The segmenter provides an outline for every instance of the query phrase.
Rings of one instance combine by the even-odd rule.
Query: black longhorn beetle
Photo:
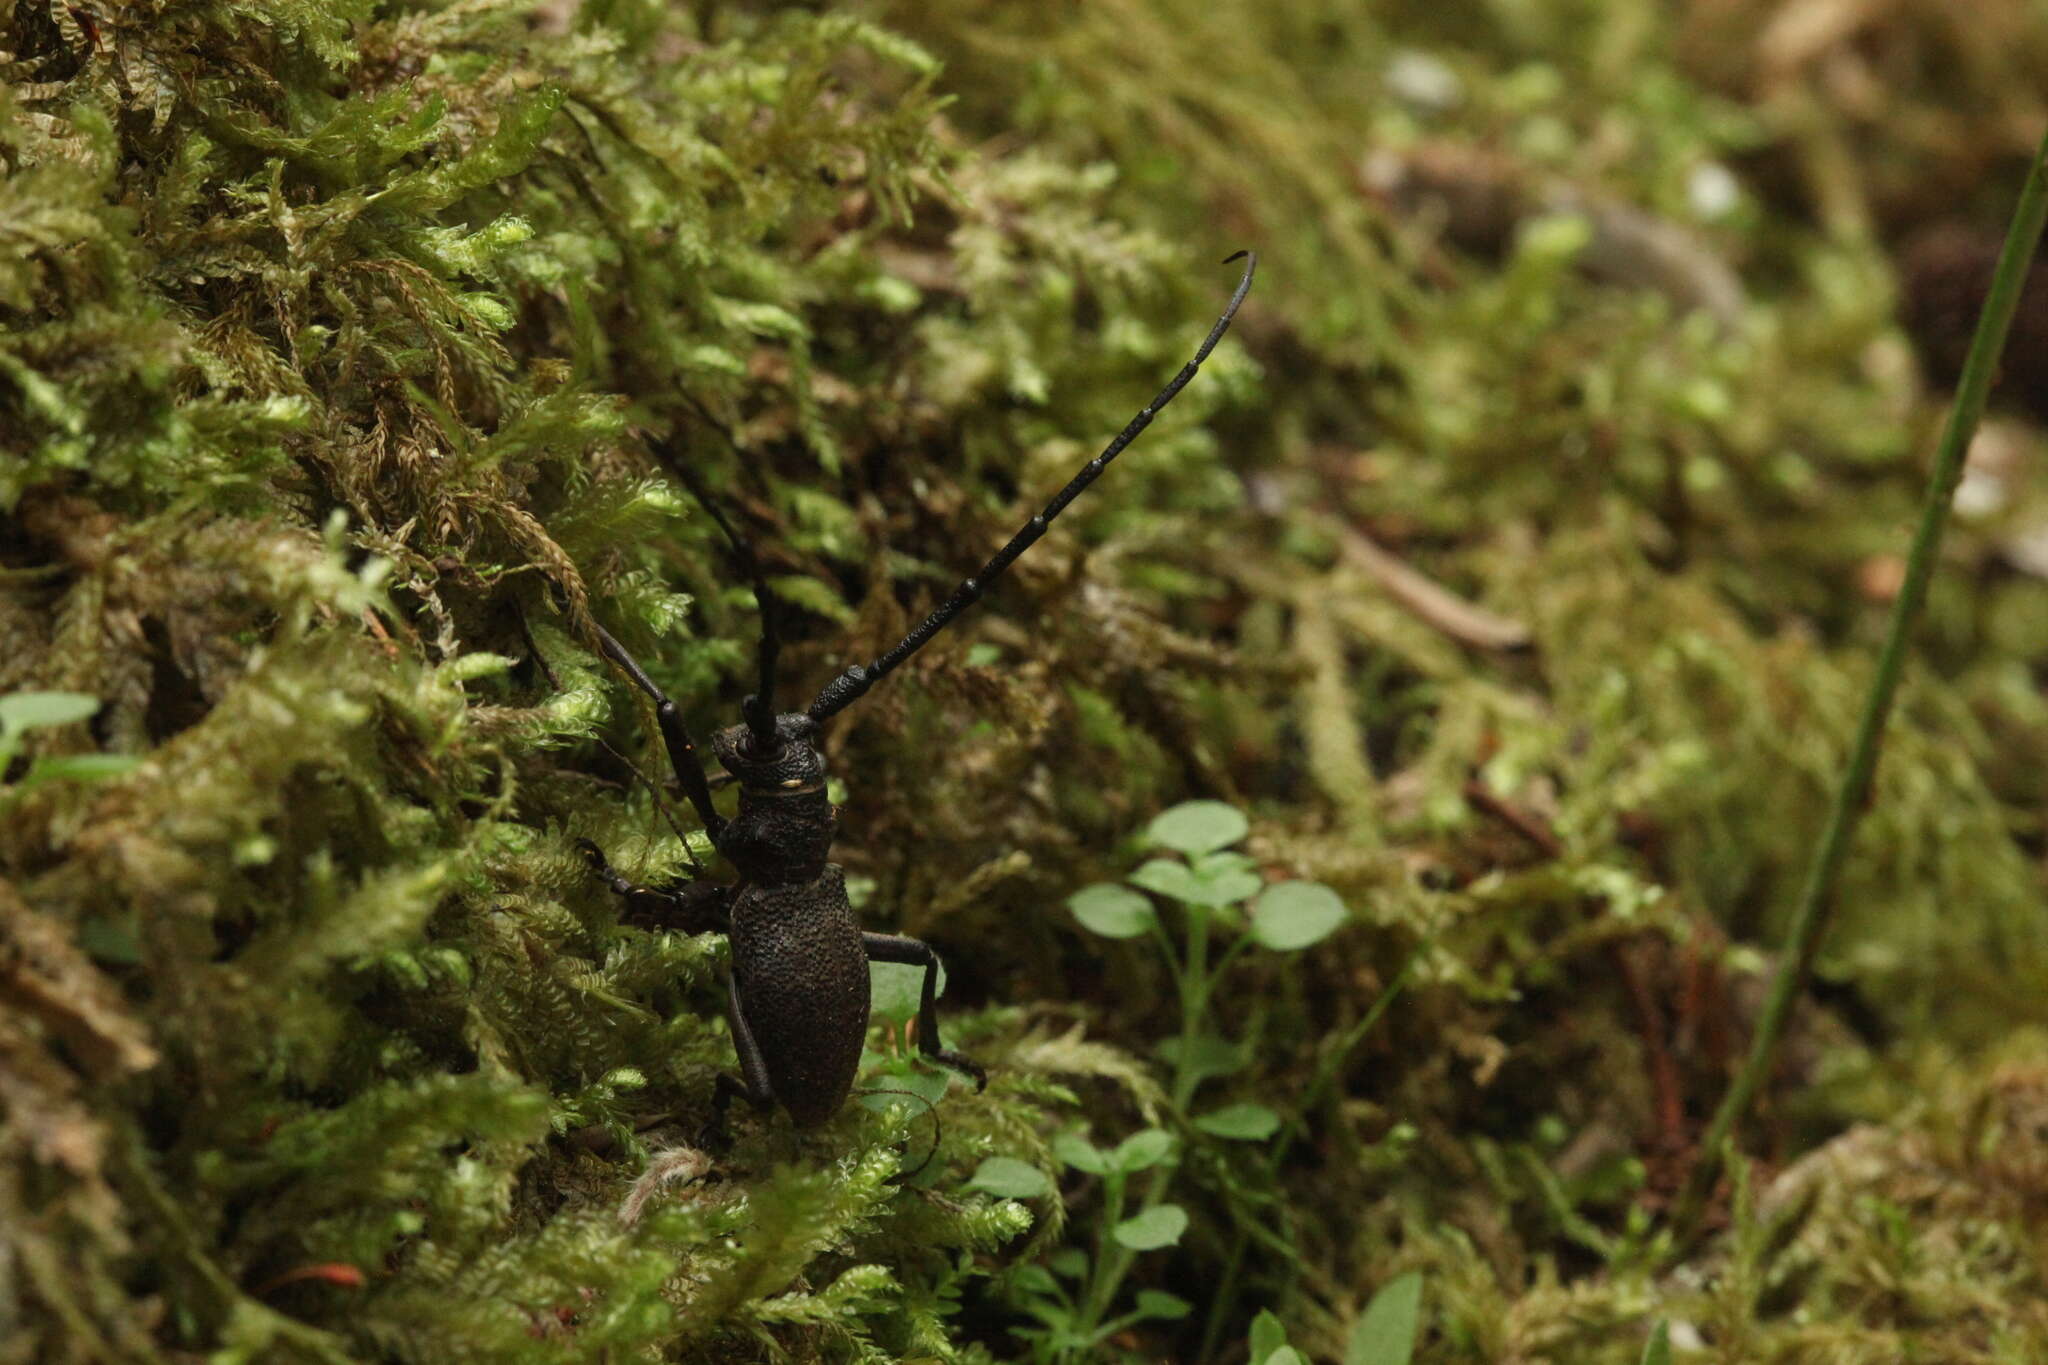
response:
[[[914,938],[862,931],[849,901],[841,868],[826,861],[838,816],[826,793],[826,765],[817,744],[818,728],[918,651],[972,604],[1193,378],[1231,323],[1252,284],[1257,256],[1242,251],[1227,259],[1247,262],[1228,305],[1195,354],[1158,395],[974,576],[966,579],[906,637],[867,665],[852,665],[829,682],[802,712],[774,713],[778,640],[774,609],[750,549],[670,450],[660,452],[717,521],[755,587],[762,617],[757,690],[742,703],[743,722],[712,735],[711,751],[740,787],[737,814],[729,820],[718,813],[692,738],[676,706],[609,632],[597,630],[603,651],[652,701],[670,762],[714,849],[739,870],[737,885],[715,887],[689,879],[666,889],[633,885],[613,870],[595,844],[582,841],[584,854],[614,892],[634,902],[694,910],[723,904],[728,912],[730,1025],[744,1080],[718,1075],[709,1135],[722,1140],[726,1112],[735,1094],[762,1110],[782,1103],[798,1127],[817,1127],[835,1114],[851,1090],[870,1016],[870,961],[923,967],[917,1039],[924,1055],[985,1085],[985,1069],[941,1044],[934,1005],[939,961],[932,947]]]

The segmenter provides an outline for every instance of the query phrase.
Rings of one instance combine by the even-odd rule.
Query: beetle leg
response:
[[[919,966],[924,968],[917,1021],[919,1047],[926,1056],[973,1079],[978,1092],[986,1088],[987,1074],[984,1068],[962,1054],[940,1047],[936,1006],[936,994],[939,958],[928,944],[911,937],[864,932],[862,936],[863,947],[869,961]]]
[[[597,633],[604,653],[628,673],[632,680],[655,705],[658,725],[676,777],[698,815],[715,848],[728,822],[714,809],[706,776],[696,755],[694,742],[676,706],[614,637],[599,627]]]
[[[729,919],[729,902],[735,887],[687,878],[663,887],[632,883],[611,866],[600,847],[588,839],[578,839],[577,848],[602,881],[626,903],[622,922],[692,934],[725,930]]]
[[[726,1122],[727,1112],[734,1097],[743,1098],[758,1111],[773,1107],[775,1097],[765,1061],[745,1016],[737,977],[728,972],[727,978],[730,1006],[728,1017],[744,1080],[722,1072],[716,1077],[713,1101],[713,1116],[698,1144],[717,1151],[730,1143]]]

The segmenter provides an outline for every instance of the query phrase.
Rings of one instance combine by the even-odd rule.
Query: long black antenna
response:
[[[772,752],[779,743],[775,725],[775,675],[779,653],[778,604],[768,588],[751,544],[722,512],[707,487],[672,444],[664,439],[650,437],[647,442],[662,464],[680,481],[710,516],[729,542],[734,560],[755,591],[761,624],[757,690],[743,699],[742,714],[753,740],[766,752]],[[691,398],[700,415],[723,434],[737,452],[744,454],[731,432]]]
[[[1044,534],[1048,526],[1151,422],[1157,414],[1189,383],[1228,328],[1252,284],[1257,262],[1256,253],[1241,250],[1224,261],[1247,260],[1243,275],[1226,308],[1194,356],[1163,390],[1092,460],[975,575],[962,581],[947,599],[904,639],[866,666],[852,665],[827,684],[806,709],[811,720],[821,723],[864,695],[871,687],[927,643],[983,595],[984,590]]]

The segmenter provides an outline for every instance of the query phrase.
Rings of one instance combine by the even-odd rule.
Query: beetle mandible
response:
[[[693,487],[754,580],[763,615],[757,690],[742,703],[743,722],[711,736],[712,753],[739,787],[738,811],[730,820],[718,813],[696,747],[678,709],[616,639],[599,627],[601,649],[651,699],[671,766],[715,850],[739,871],[739,883],[725,888],[687,881],[669,889],[636,886],[611,869],[600,849],[585,840],[582,850],[613,891],[630,899],[679,906],[723,905],[730,919],[729,1020],[744,1080],[719,1074],[710,1133],[722,1135],[725,1113],[735,1095],[761,1110],[783,1105],[800,1128],[828,1121],[849,1095],[868,1027],[871,961],[923,967],[916,1037],[925,1056],[986,1085],[986,1071],[974,1061],[941,1045],[935,1003],[939,959],[930,946],[914,938],[863,931],[847,897],[842,869],[827,860],[838,816],[826,793],[826,765],[817,743],[821,725],[854,702],[966,611],[1191,380],[1229,326],[1252,284],[1257,255],[1240,251],[1226,260],[1247,262],[1230,301],[1193,357],[1152,400],[973,576],[966,579],[908,635],[867,665],[852,665],[830,680],[804,710],[776,714],[773,705],[779,636],[752,552],[675,459],[664,461]]]

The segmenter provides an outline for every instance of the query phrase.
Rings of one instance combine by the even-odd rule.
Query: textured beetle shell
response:
[[[720,838],[718,849],[740,870],[749,884],[764,887],[812,883],[822,877],[836,826],[836,812],[820,784],[816,790],[791,793],[778,792],[758,793],[752,788],[742,788],[738,811]]]
[[[826,774],[824,759],[813,742],[817,726],[800,713],[784,713],[775,720],[780,743],[766,756],[754,756],[755,742],[746,725],[731,726],[713,733],[709,742],[720,764],[744,785],[760,789],[778,789],[790,783],[807,784],[823,780]]]
[[[832,1117],[849,1093],[866,1035],[870,1004],[869,970],[859,925],[846,894],[842,869],[828,863],[816,880],[797,884],[744,887],[733,904],[730,939],[741,1008],[766,1067],[775,1096],[801,1128],[815,1126]]]
[[[777,719],[783,742],[775,754],[760,758],[748,756],[753,742],[745,726],[732,726],[713,735],[712,746],[720,762],[741,784],[739,810],[717,841],[718,850],[738,868],[747,882],[763,887],[816,881],[823,873],[836,825],[836,812],[825,791],[826,764],[808,738],[817,728],[800,714],[786,713]]]

